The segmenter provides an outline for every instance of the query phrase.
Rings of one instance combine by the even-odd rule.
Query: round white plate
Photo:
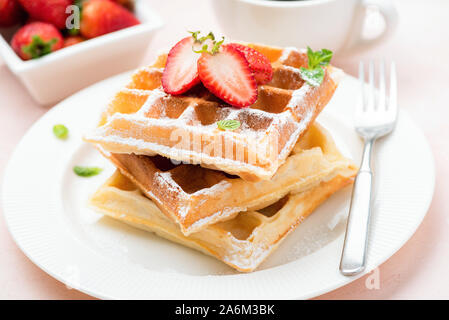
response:
[[[84,90],[60,103],[34,124],[17,147],[6,170],[3,191],[4,214],[11,233],[18,245],[31,260],[50,275],[72,287],[96,297],[114,299],[141,299],[148,298],[169,299],[275,299],[310,298],[344,285],[358,278],[341,276],[338,269],[351,190],[347,188],[334,195],[292,233],[256,272],[241,275],[215,259],[100,215],[87,207],[87,199],[115,169],[90,146],[82,142],[81,136],[94,127],[102,110],[115,91],[129,80],[129,74],[123,74],[106,80]],[[429,146],[420,130],[416,127],[406,112],[401,110],[396,130],[376,144],[373,161],[375,169],[375,190],[367,262],[367,272],[378,266],[391,256],[411,237],[425,215],[432,198],[434,186],[434,161]],[[341,150],[356,161],[360,160],[362,144],[353,128],[353,112],[359,97],[357,79],[346,76],[331,101],[319,118],[319,122],[330,130]],[[72,172],[73,165],[93,165],[103,167],[104,171],[96,177],[82,179]],[[53,136],[52,126],[59,123],[65,124],[70,130],[68,141],[60,141]]]

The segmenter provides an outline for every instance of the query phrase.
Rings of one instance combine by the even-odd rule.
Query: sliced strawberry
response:
[[[191,35],[178,42],[169,52],[162,78],[162,85],[166,93],[173,94],[180,94],[185,92],[200,82],[197,69],[197,62],[200,56],[191,49],[195,41]]]
[[[202,83],[206,88],[219,98],[233,106],[242,108],[253,104],[257,99],[258,93],[256,81],[248,63],[243,54],[231,46],[222,46],[220,51],[214,55],[206,52],[202,53],[198,63],[198,73]]]
[[[250,67],[254,71],[254,76],[258,84],[264,84],[269,82],[272,78],[273,73],[271,64],[267,57],[258,51],[254,49],[244,45],[235,43],[231,43],[224,46],[229,46],[234,48],[241,52],[244,55],[248,62]]]

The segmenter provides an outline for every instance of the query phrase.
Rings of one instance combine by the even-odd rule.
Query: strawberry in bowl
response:
[[[73,4],[73,0],[18,0],[29,16],[33,21],[38,21],[50,23],[59,29],[64,29],[66,25],[66,20],[69,14],[66,12],[66,8]]]
[[[48,105],[55,103],[91,84],[122,72],[136,68],[144,57],[148,46],[155,32],[163,23],[157,13],[152,10],[147,1],[135,1],[133,12],[128,9],[134,1],[98,0],[71,0],[67,2],[56,0],[0,0],[0,21],[9,25],[0,25],[0,55],[7,66],[20,80],[39,104]],[[85,33],[89,38],[80,32],[84,13],[82,8],[79,24],[76,23],[78,7],[86,5],[88,9],[95,1],[103,7],[114,8],[109,11],[101,11],[102,17],[95,17],[92,12],[85,15],[89,27]],[[26,38],[24,32],[14,35],[26,26],[35,23],[42,23],[52,25],[52,32],[48,26],[42,31],[36,32],[34,27],[25,27],[33,30],[33,34],[38,35],[32,46],[28,47],[33,41],[33,37]],[[7,22],[2,14],[12,12],[10,8],[2,7],[3,1],[16,4],[21,11],[20,17]],[[119,23],[110,24],[105,16],[112,13]],[[61,4],[70,3],[70,7],[61,10]],[[34,4],[44,3],[37,12]],[[95,33],[90,30],[102,30]],[[10,28],[13,22],[16,26]]]
[[[41,22],[34,22],[26,25],[21,28],[16,32],[11,41],[11,45],[13,49],[21,59],[28,60],[38,58],[62,48],[63,46],[63,39],[62,35],[52,24]]]
[[[108,0],[87,0],[82,3],[82,11],[80,32],[85,38],[90,39],[109,33],[136,25],[140,23],[139,21],[131,12],[115,2]]]
[[[25,33],[43,33],[45,36],[38,36],[41,40],[48,34],[52,34],[52,39],[57,39],[56,43],[49,44],[45,41],[41,41],[34,46],[38,50],[31,54],[24,53],[22,49],[17,48],[17,42],[11,45],[20,58],[24,60],[35,59],[59,49],[83,42],[84,40],[91,39],[140,24],[139,20],[129,8],[133,8],[134,0],[121,1],[107,0],[0,0],[0,26],[9,26],[19,23],[27,15],[26,22],[13,38],[23,38]],[[60,38],[66,35],[66,44],[60,45]],[[46,25],[36,26],[38,22]],[[51,26],[59,31],[50,30]],[[56,36],[57,32],[61,32],[60,36]],[[81,36],[81,38],[72,38],[76,36]],[[36,30],[37,27],[45,30]]]
[[[10,27],[20,23],[23,19],[25,17],[25,13],[23,9],[19,4],[18,0],[0,0],[0,27]]]

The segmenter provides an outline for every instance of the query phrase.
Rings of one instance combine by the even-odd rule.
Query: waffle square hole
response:
[[[244,129],[248,129],[256,131],[266,131],[273,121],[273,117],[268,114],[264,114],[260,112],[255,111],[251,109],[246,109],[241,111],[238,115],[238,119],[242,125],[241,128]]]
[[[257,228],[261,223],[261,220],[256,217],[250,213],[243,212],[238,214],[235,218],[222,222],[217,223],[217,227],[218,226],[231,233],[236,239],[241,240],[246,240],[250,237],[256,227]]]
[[[307,53],[301,52],[295,51],[297,50],[292,50],[289,54],[287,58],[283,61],[283,64],[297,68],[303,67],[307,68],[308,66],[308,62]]]
[[[275,114],[282,113],[285,109],[291,98],[292,93],[288,90],[279,88],[271,87],[267,87],[261,86],[259,88],[258,99],[250,108],[254,109],[258,109],[266,112]]]
[[[288,200],[289,199],[289,195],[288,195],[286,196],[285,196],[276,202],[264,208],[263,208],[256,211],[267,217],[271,217],[275,215],[284,207]]]
[[[175,168],[171,172],[171,177],[183,190],[185,193],[192,194],[200,190],[206,189],[211,187],[225,179],[225,175],[218,171],[203,168],[198,165],[187,165],[181,165]]]
[[[197,104],[194,109],[194,115],[192,120],[201,122],[202,125],[210,125],[215,123],[220,120],[225,119],[231,112],[229,108],[222,108],[215,102],[204,101]]]
[[[273,77],[271,81],[268,85],[283,89],[290,90],[296,90],[300,88],[305,83],[301,76],[297,70],[290,67],[281,66],[273,69]]]
[[[179,165],[174,164],[169,158],[168,158],[157,155],[155,156],[149,156],[148,158],[158,170],[163,171],[163,172],[171,170]]]
[[[169,98],[161,98],[156,101],[150,106],[148,110],[145,114],[146,117],[153,118],[166,118],[175,119],[179,118],[186,108],[190,105],[191,101],[192,100],[179,97],[175,97],[173,96]]]

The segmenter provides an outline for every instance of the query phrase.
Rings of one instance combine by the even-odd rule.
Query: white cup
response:
[[[212,0],[212,5],[217,19],[227,37],[242,41],[263,43],[272,45],[304,47],[309,46],[315,49],[327,48],[335,52],[346,53],[368,48],[379,43],[392,33],[397,23],[397,12],[391,1],[381,0],[315,0],[293,1],[253,0]],[[365,38],[362,32],[368,6],[376,6],[385,19],[385,27],[381,33],[373,38]]]

